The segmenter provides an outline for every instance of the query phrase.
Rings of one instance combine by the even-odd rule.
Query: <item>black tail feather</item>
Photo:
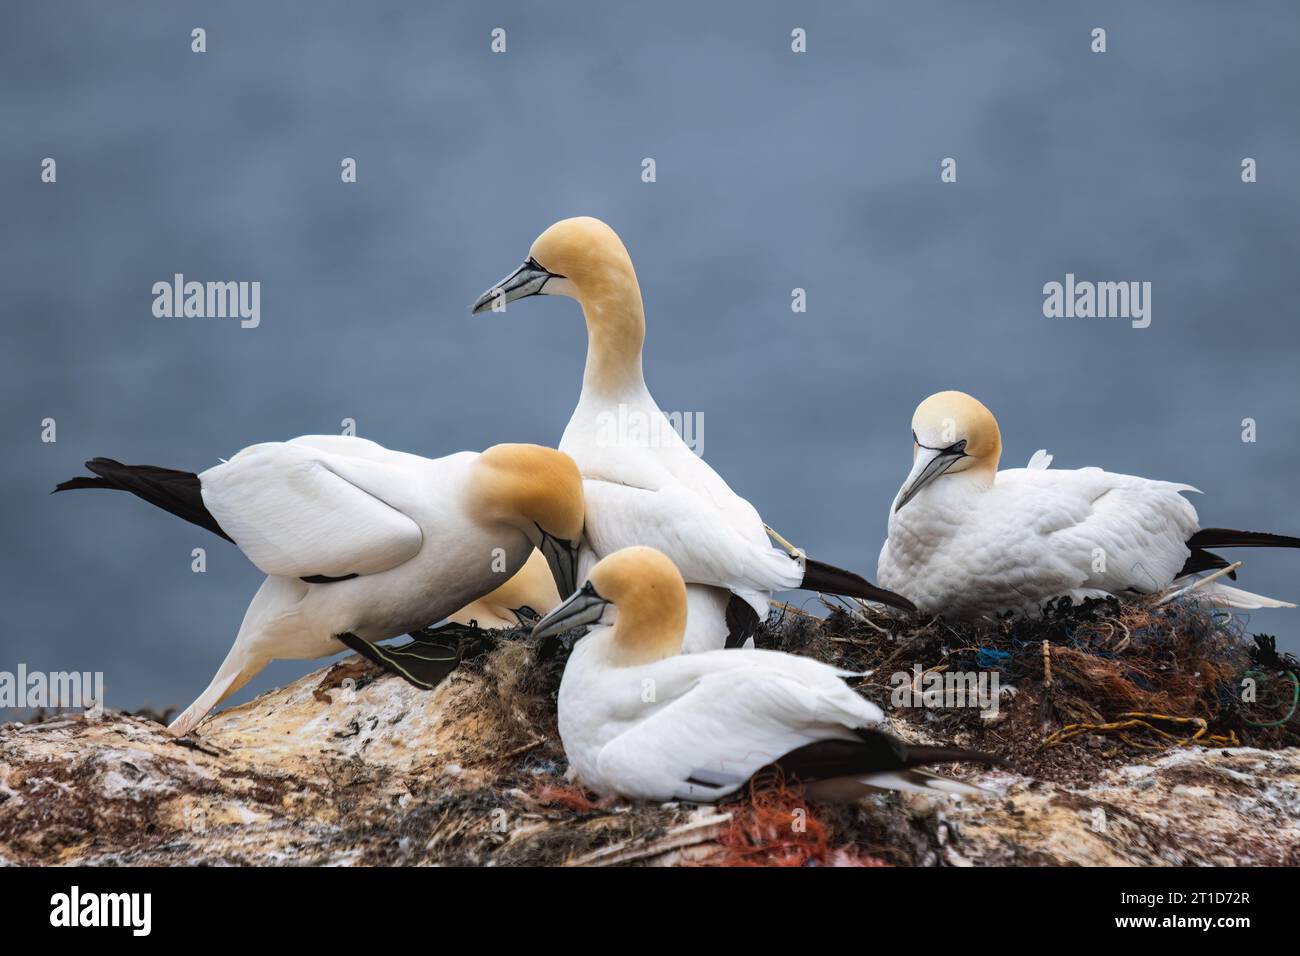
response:
[[[898,771],[937,764],[963,762],[1005,766],[1007,761],[998,755],[952,748],[909,744],[883,731],[867,728],[855,729],[860,740],[823,740],[798,748],[774,762],[784,773],[805,783],[891,771]]]
[[[79,476],[55,486],[54,492],[90,488],[103,488],[127,491],[155,506],[214,533],[227,540],[232,540],[222,529],[203,503],[199,478],[195,473],[146,465],[125,465],[112,459],[96,458],[86,462],[86,467],[97,477]]]
[[[1218,528],[1206,528],[1196,532],[1185,542],[1191,553],[1177,577],[1212,570],[1216,570],[1229,566],[1230,562],[1220,556],[1209,551],[1210,548],[1265,547],[1300,548],[1300,537]],[[1235,581],[1237,573],[1233,572],[1227,576]]]
[[[1196,549],[1243,547],[1271,547],[1300,548],[1300,537],[1260,532],[1255,532],[1218,528],[1206,528],[1198,531],[1189,538],[1186,543],[1189,548]]]
[[[880,603],[910,612],[917,610],[914,604],[903,596],[872,584],[858,574],[810,559],[806,559],[804,577],[800,586],[805,589],[856,598]]]
[[[78,476],[58,484],[52,493],[69,490],[92,488],[118,489],[117,485],[100,477],[84,476]]]
[[[1199,573],[1203,571],[1212,571],[1228,567],[1230,562],[1218,555],[1200,548],[1194,548],[1184,565],[1176,577]],[[1226,576],[1235,581],[1237,577],[1236,571],[1230,571]]]

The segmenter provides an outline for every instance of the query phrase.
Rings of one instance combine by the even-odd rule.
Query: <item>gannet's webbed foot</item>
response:
[[[425,643],[437,643],[455,647],[460,639],[467,637],[477,639],[482,636],[483,630],[479,628],[476,621],[471,620],[469,624],[461,624],[450,621],[441,625],[430,625],[415,631],[409,632],[409,636],[415,641]]]
[[[504,635],[511,632],[506,629],[480,627],[475,619],[464,625],[450,622],[436,627],[430,626],[409,634],[415,643],[430,644],[459,649],[460,661],[473,659],[496,648]]]
[[[427,690],[432,690],[459,665],[461,658],[459,641],[455,638],[441,641],[421,638],[396,647],[368,642],[351,633],[344,632],[336,635],[337,639],[355,652],[378,665],[386,671],[396,674],[415,686]]]

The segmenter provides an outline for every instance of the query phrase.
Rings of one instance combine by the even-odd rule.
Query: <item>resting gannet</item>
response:
[[[579,782],[598,793],[659,801],[677,799],[708,803],[735,792],[762,768],[773,764],[808,787],[808,796],[821,799],[854,799],[870,788],[973,794],[979,789],[914,769],[923,764],[963,761],[1000,764],[1000,758],[956,749],[909,745],[887,732],[883,712],[841,680],[854,675],[810,659],[775,651],[746,649],[680,654],[687,620],[687,587],[668,557],[650,547],[629,547],[599,560],[583,587],[536,625],[533,634],[540,640],[584,624],[596,625],[577,641],[565,668],[558,696],[558,726],[565,752]]]
[[[912,417],[914,466],[891,506],[887,540],[879,556],[878,580],[912,599],[922,611],[955,618],[1010,610],[1036,616],[1046,601],[1068,594],[1074,600],[1107,595],[1124,596],[1158,593],[1183,577],[1229,565],[1207,549],[1235,547],[1300,547],[1299,537],[1199,527],[1197,513],[1181,493],[1198,491],[1191,486],[1108,472],[1096,467],[1073,470],[1050,470],[1051,456],[1040,449],[1025,468],[996,471],[1003,444],[994,414],[972,396],[948,390],[925,398]],[[1237,608],[1294,607],[1213,581],[1197,590],[1205,599]]]
[[[511,629],[519,627],[526,620],[531,623],[560,604],[560,596],[547,561],[540,551],[534,549],[521,569],[505,583],[490,593],[473,601],[458,611],[448,616],[448,620],[459,625],[472,625],[487,629]]]
[[[630,256],[614,230],[596,218],[582,217],[559,221],[541,234],[521,267],[478,298],[471,312],[503,309],[506,303],[537,294],[562,294],[579,300],[588,330],[588,350],[581,394],[558,447],[576,461],[584,480],[587,514],[579,567],[586,574],[598,559],[628,545],[652,545],[670,556],[688,583],[687,653],[740,645],[752,636],[774,590],[802,588],[852,596],[914,611],[909,601],[846,571],[774,548],[754,507],[731,488],[670,426],[647,388],[641,367],[645,325],[641,294]]]
[[[235,543],[267,577],[250,604],[232,648],[207,689],[168,728],[179,737],[191,732],[212,708],[239,689],[273,659],[308,659],[331,655],[350,647],[389,666],[420,686],[429,686],[449,670],[446,658],[414,646],[376,647],[373,643],[421,628],[487,593],[523,567],[535,547],[542,552],[561,590],[576,586],[577,546],[583,523],[582,481],[572,459],[555,449],[511,443],[432,459],[390,450],[363,438],[307,435],[287,442],[256,444],[200,474],[96,458],[85,465],[97,477],[76,477],[54,489],[104,488],[124,490]]]

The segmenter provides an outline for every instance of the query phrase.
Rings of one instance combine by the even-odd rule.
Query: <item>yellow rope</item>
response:
[[[1135,728],[1142,728],[1181,746],[1197,743],[1208,746],[1229,747],[1241,746],[1234,730],[1225,735],[1209,734],[1207,720],[1197,717],[1183,717],[1141,712],[1128,712],[1120,715],[1118,720],[1104,724],[1082,723],[1069,724],[1048,736],[1044,742],[1045,746],[1053,746],[1080,735],[1088,733],[1117,733],[1124,742],[1132,746],[1145,749],[1159,749],[1158,746],[1140,743],[1131,739],[1123,732]],[[1152,720],[1195,727],[1195,732],[1190,736],[1179,736],[1171,734],[1152,724]]]

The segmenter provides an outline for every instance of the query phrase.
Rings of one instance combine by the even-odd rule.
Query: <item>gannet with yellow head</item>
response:
[[[456,624],[467,626],[471,625],[486,629],[511,629],[519,627],[530,616],[539,617],[554,609],[560,602],[560,596],[547,561],[540,551],[534,549],[521,569],[505,583],[490,593],[472,602],[449,616],[448,620]]]
[[[559,730],[566,755],[581,784],[600,793],[657,801],[678,799],[709,803],[735,792],[763,767],[775,765],[806,786],[814,799],[855,799],[872,788],[965,794],[981,792],[975,787],[916,769],[923,765],[962,761],[1000,763],[999,758],[973,752],[907,744],[890,733],[883,712],[843,682],[851,674],[809,658],[773,651],[745,649],[680,654],[687,618],[687,587],[671,559],[651,547],[628,547],[600,559],[584,585],[535,627],[534,636],[541,641],[582,625],[593,625],[575,644],[564,673],[558,697]]]
[[[84,488],[121,489],[234,542],[267,577],[248,608],[235,642],[207,689],[168,728],[179,736],[192,731],[214,707],[239,689],[273,659],[308,659],[331,655],[349,647],[383,663],[419,686],[431,686],[454,666],[455,660],[409,644],[410,651],[374,643],[423,628],[490,592],[519,572],[536,548],[550,567],[557,593],[571,591],[577,578],[577,547],[584,521],[582,483],[575,463],[563,452],[534,445],[510,444],[434,459],[393,451],[363,438],[309,435],[287,442],[254,445],[201,474],[94,459],[86,464],[96,477],[77,477],[56,487],[56,491]]]
[[[684,648],[689,652],[741,645],[753,634],[773,591],[799,587],[862,598],[911,611],[908,600],[871,584],[856,574],[772,547],[756,509],[738,494],[672,430],[646,386],[642,366],[645,321],[641,293],[630,256],[616,233],[600,220],[582,216],[553,224],[535,240],[524,263],[473,303],[473,313],[503,309],[506,304],[529,296],[559,294],[579,300],[588,331],[588,349],[580,399],[558,446],[576,460],[585,482],[587,516],[581,563],[585,572],[600,558],[628,545],[652,545],[670,556],[687,581],[688,621]]]
[[[1192,486],[1107,472],[1095,467],[1072,470],[1048,469],[1052,457],[1039,450],[1026,468],[997,471],[1003,443],[997,419],[981,402],[963,392],[944,391],[923,400],[912,417],[913,467],[890,508],[888,539],[880,554],[877,575],[882,584],[911,598],[922,611],[957,618],[1009,610],[1037,616],[1046,602],[1066,594],[1075,600],[1110,595],[1121,597],[1158,593],[1203,571],[1227,568],[1228,562],[1206,549],[1240,546],[1300,547],[1300,539],[1278,535],[1199,527],[1197,512],[1181,493],[1198,491]],[[1227,586],[1216,579],[1197,589],[1202,598],[1239,608],[1294,606]]]

